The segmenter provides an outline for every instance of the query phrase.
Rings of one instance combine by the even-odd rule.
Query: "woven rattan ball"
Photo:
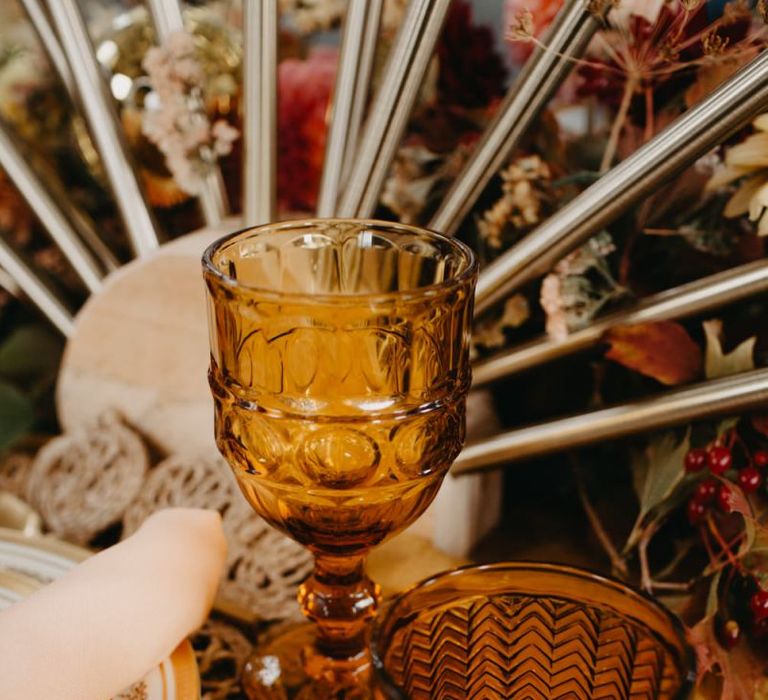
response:
[[[243,698],[240,683],[240,677],[245,662],[252,650],[251,644],[239,630],[221,621],[209,619],[193,637],[192,642],[196,655],[202,682],[202,700],[232,700]]]
[[[193,455],[173,455],[160,462],[150,473],[138,496],[128,509],[124,518],[123,538],[135,532],[148,516],[160,509],[174,507],[206,508],[219,511],[224,518],[235,500],[240,497],[229,468],[222,458]]]
[[[26,486],[26,500],[38,510],[48,528],[58,536],[73,543],[86,544],[112,524],[118,523],[129,506],[141,489],[148,466],[147,450],[141,438],[114,414],[106,414],[93,427],[54,438],[39,451],[30,470]]]
[[[18,497],[25,498],[26,494],[26,486],[33,462],[32,456],[22,452],[14,452],[5,456],[0,462],[0,490],[9,492]]]
[[[296,587],[311,571],[311,555],[302,547],[278,532],[266,523],[248,506],[238,488],[230,468],[223,459],[215,457],[174,455],[164,460],[153,470],[140,494],[125,514],[123,537],[133,533],[152,512],[167,507],[195,507],[215,509],[221,513],[228,547],[226,572],[220,588],[220,598],[246,609],[262,619],[276,620],[297,614]]]
[[[313,560],[308,550],[280,533],[253,512],[243,500],[227,514],[224,524],[230,548],[228,556],[226,577],[222,586],[222,594],[267,620],[280,620],[300,617],[300,611],[296,601],[297,586],[308,577],[313,567]]]

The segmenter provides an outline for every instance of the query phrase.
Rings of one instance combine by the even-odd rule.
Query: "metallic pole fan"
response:
[[[69,429],[114,404],[163,449],[212,448],[208,395],[204,380],[208,349],[198,258],[208,242],[242,224],[229,216],[226,191],[218,167],[207,172],[197,198],[207,227],[165,245],[126,139],[118,111],[77,0],[22,0],[25,10],[63,84],[87,124],[136,260],[119,270],[114,256],[101,240],[92,221],[68,203],[60,177],[41,166],[33,168],[9,125],[0,123],[0,165],[21,192],[92,296],[76,316],[17,253],[0,240],[0,282],[14,293],[23,294],[69,339],[57,393],[62,424]],[[370,94],[383,0],[348,0],[317,211],[320,217],[370,217],[377,207],[385,179],[402,140],[450,6],[450,0],[410,0],[374,92]],[[498,258],[481,273],[475,313],[484,313],[528,282],[549,272],[559,260],[768,109],[768,52],[764,52]],[[471,442],[454,466],[455,474],[486,470],[524,458],[702,418],[750,410],[768,402],[768,368],[679,389],[657,397],[522,428]],[[452,236],[564,80],[601,26],[612,3],[565,0],[543,43],[535,49],[428,225]],[[643,322],[685,318],[768,291],[768,263],[759,260],[641,300],[634,306],[602,317],[559,342],[544,337],[476,362],[475,387],[485,387],[520,372],[599,344],[610,329]],[[243,0],[243,226],[271,221],[276,215],[278,0]],[[178,0],[147,0],[146,6],[160,44],[185,28],[185,18]]]

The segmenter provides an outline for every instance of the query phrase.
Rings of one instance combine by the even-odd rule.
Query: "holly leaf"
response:
[[[634,482],[640,503],[640,509],[636,522],[625,546],[625,552],[633,548],[641,536],[648,516],[654,513],[660,515],[665,512],[662,507],[672,496],[685,478],[684,457],[690,448],[690,427],[683,438],[678,442],[675,433],[667,433],[649,443],[643,452],[634,454],[633,467]]]
[[[692,339],[683,326],[672,321],[659,322],[617,327],[608,332],[606,339],[610,346],[605,356],[621,365],[655,379],[663,384],[672,386],[689,382],[701,374],[702,366],[702,356],[700,348]]]
[[[713,673],[722,676],[721,700],[755,700],[757,689],[763,683],[762,664],[748,645],[743,643],[729,651],[719,644],[716,636],[713,616],[708,615],[692,628],[687,629],[687,639],[696,654],[697,664],[697,686],[701,686]]]
[[[743,342],[730,353],[724,353],[722,347],[722,321],[714,319],[703,323],[706,340],[705,371],[706,377],[710,379],[722,377],[755,369],[754,356],[754,350],[757,338],[753,337]]]
[[[719,589],[722,573],[722,568],[712,577],[710,584],[710,588],[707,599],[706,610],[706,617],[714,617],[719,608]]]
[[[732,482],[727,482],[727,495],[724,497],[728,507],[728,512],[740,515],[744,523],[744,539],[740,545],[737,557],[741,558],[750,552],[754,551],[757,540],[759,524],[755,517],[753,509],[746,495],[742,489]],[[710,564],[705,571],[705,575],[711,574],[714,565]]]
[[[34,407],[31,401],[14,387],[8,383],[0,382],[0,452],[8,447],[31,428],[35,420],[35,414]]]

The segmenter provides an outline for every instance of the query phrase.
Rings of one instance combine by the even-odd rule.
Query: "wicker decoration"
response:
[[[6,491],[18,497],[26,498],[26,485],[33,463],[33,458],[28,454],[21,452],[14,452],[7,455],[0,463],[0,491]]]
[[[296,614],[295,589],[311,572],[311,557],[307,550],[277,532],[250,510],[237,488],[228,466],[220,458],[176,455],[166,459],[153,470],[139,496],[127,511],[124,520],[124,537],[135,531],[149,514],[157,510],[168,507],[199,507],[215,509],[221,513],[228,544],[227,570],[220,591],[222,597],[250,610],[263,619],[282,619]]]
[[[296,603],[296,590],[299,584],[309,576],[313,569],[312,557],[308,550],[281,534],[252,511],[238,491],[236,504],[223,520],[229,547],[226,578],[222,586],[222,595],[253,611],[264,620],[279,620],[301,617],[299,608]]]
[[[224,517],[238,496],[234,482],[229,469],[223,460],[212,457],[174,455],[163,460],[151,471],[138,496],[125,513],[123,538],[133,534],[149,515],[162,508],[175,507],[196,507],[217,510]]]
[[[251,651],[251,644],[236,628],[219,621],[209,619],[194,636],[192,642],[195,650],[202,681],[202,700],[235,700],[244,697],[240,689],[240,677],[243,666]]]
[[[98,534],[119,521],[142,487],[148,464],[147,450],[139,436],[123,424],[115,414],[104,414],[92,428],[60,436],[50,441],[39,451],[29,473],[25,489],[28,502],[38,510],[50,530],[62,539],[79,544],[87,544]]]

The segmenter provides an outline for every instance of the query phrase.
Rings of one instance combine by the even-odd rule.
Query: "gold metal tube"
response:
[[[67,60],[62,50],[56,33],[50,22],[48,14],[41,0],[19,0],[37,34],[44,49],[50,61],[68,92],[73,98],[77,95],[73,77]]]
[[[243,17],[244,55],[243,61],[244,103],[243,138],[244,147],[243,170],[243,226],[252,226],[272,222],[276,213],[277,170],[277,72],[278,38],[278,11],[277,0],[243,0]]]
[[[106,270],[99,264],[85,244],[70,220],[43,183],[29,165],[28,160],[17,147],[5,125],[0,122],[0,166],[14,184],[89,291],[96,292],[102,287],[102,281]]]
[[[481,313],[529,281],[548,272],[561,259],[672,177],[689,166],[768,107],[768,51],[764,51],[707,98],[687,112],[564,207],[521,241],[503,254],[481,272],[476,293],[476,313]]]
[[[768,291],[768,260],[761,259],[645,298],[631,308],[615,312],[594,321],[588,327],[575,331],[562,340],[552,340],[546,336],[479,361],[473,366],[473,387],[488,385],[512,375],[597,345],[611,329],[618,327],[688,317]]]
[[[547,47],[537,46],[509,91],[497,114],[443,200],[441,205],[427,226],[432,229],[451,236],[455,233],[493,176],[501,167],[558,88],[573,69],[573,59],[580,57],[601,25],[600,17],[589,10],[584,0],[568,0],[559,12],[544,41]],[[610,4],[606,2],[606,11]]]
[[[74,332],[74,319],[71,313],[37,275],[13,250],[4,239],[0,238],[0,265],[18,287],[65,337],[70,337]]]
[[[487,439],[467,444],[454,464],[452,472],[456,475],[491,469],[518,460],[580,447],[600,441],[615,439],[651,430],[670,427],[702,419],[745,412],[766,407],[768,403],[768,369],[761,369],[674,390],[653,397],[600,410],[546,422],[505,432]]]
[[[145,256],[159,246],[158,228],[139,181],[111,95],[96,58],[88,30],[76,0],[57,0],[48,5],[57,30],[62,49],[70,67],[79,100],[108,178],[134,251],[139,256]]]
[[[317,217],[335,217],[346,162],[350,162],[355,148],[364,101],[368,91],[370,76],[376,44],[365,44],[372,29],[377,29],[382,4],[381,0],[349,0],[344,26],[339,62],[329,122],[329,128],[317,207]]]
[[[411,0],[390,53],[379,90],[376,96],[363,132],[348,181],[338,207],[338,215],[344,217],[368,218],[372,215],[378,203],[380,193],[416,101],[450,4],[450,0]]]

